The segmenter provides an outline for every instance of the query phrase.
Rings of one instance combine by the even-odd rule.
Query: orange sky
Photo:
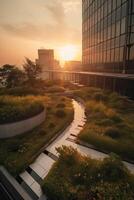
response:
[[[55,54],[56,58],[59,58],[59,53],[61,49],[68,45],[73,45],[77,50],[75,57],[75,59],[81,59],[81,0],[20,0],[0,0],[0,65],[7,63],[19,65],[23,64],[24,57],[28,57],[34,60],[37,56],[37,48],[51,48],[55,49]]]

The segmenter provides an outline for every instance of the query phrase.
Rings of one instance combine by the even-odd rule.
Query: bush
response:
[[[4,88],[0,90],[0,95],[8,95],[19,96],[34,95],[41,95],[45,93],[40,89],[34,88],[32,88],[28,86],[29,87],[18,87],[6,89]]]
[[[66,116],[66,114],[64,110],[58,109],[60,110],[57,110],[55,114],[56,114],[57,117],[61,118]]]
[[[54,128],[56,125],[54,123],[50,123],[49,126],[50,129]]]
[[[63,103],[59,103],[57,106],[57,108],[64,108],[65,106],[65,104]]]
[[[113,154],[111,154],[111,156],[104,159],[101,166],[100,170],[101,178],[106,181],[109,181],[116,182],[123,179],[126,179],[128,175],[129,174],[127,169],[124,165],[121,160],[117,155]]]
[[[109,127],[111,128],[107,128],[104,134],[107,136],[108,136],[114,139],[117,139],[121,137],[121,133],[119,129],[117,128]]]
[[[82,156],[76,150],[71,147],[67,147],[63,146],[62,148],[58,148],[59,158],[50,171],[48,175],[43,182],[42,187],[44,192],[50,200],[90,200],[97,199],[95,200],[106,199],[106,200],[111,199],[117,200],[120,199],[124,200],[127,199],[133,199],[134,192],[134,188],[133,181],[134,176],[130,174],[124,165],[121,161],[117,156],[112,154],[108,157],[101,161],[94,160],[88,157]]]
[[[8,151],[11,152],[17,152],[19,149],[20,145],[19,141],[15,141],[11,143],[10,143],[8,147]]]
[[[92,97],[94,100],[99,101],[106,101],[107,100],[107,96],[103,93],[105,92],[97,92],[93,94]]]
[[[57,92],[61,93],[59,92],[65,92],[65,88],[57,86],[53,86],[53,87],[48,88],[47,92],[52,93],[59,93]]]
[[[113,121],[110,119],[106,119],[108,118],[104,119],[100,119],[99,122],[98,120],[96,124],[102,126],[109,126],[113,125]]]
[[[0,106],[1,104],[0,111],[0,124],[16,122],[22,120],[32,117],[38,114],[42,111],[43,111],[44,107],[43,103],[42,103],[40,98],[33,97],[31,96],[23,97],[5,96],[1,96],[0,99]]]

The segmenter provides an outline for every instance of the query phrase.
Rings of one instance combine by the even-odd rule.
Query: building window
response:
[[[126,25],[126,18],[124,17],[121,21],[121,34],[124,34],[125,33]]]
[[[134,44],[130,49],[130,60],[134,60]]]

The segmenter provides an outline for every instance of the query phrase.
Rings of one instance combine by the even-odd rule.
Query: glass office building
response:
[[[134,73],[134,0],[82,0],[82,8],[83,22],[82,26],[83,36],[83,53],[82,57],[83,61],[83,69],[88,70],[86,71],[103,72],[128,73]]]

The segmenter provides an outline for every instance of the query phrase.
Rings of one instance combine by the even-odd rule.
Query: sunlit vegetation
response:
[[[39,98],[32,96],[23,97],[5,96],[0,96],[0,124],[16,122],[22,120],[32,117],[38,114],[45,109],[44,108],[43,98],[37,97]]]
[[[81,133],[79,134],[78,139],[90,144],[94,145],[94,147],[102,151],[107,152],[114,152],[118,154],[124,158],[129,160],[134,161],[134,145],[133,147],[134,139],[134,102],[130,100],[126,97],[122,97],[115,93],[110,93],[110,92],[95,88],[83,88],[85,89],[78,90],[74,92],[75,95],[80,97],[84,100],[86,108],[86,113],[88,121],[85,126]]]
[[[134,196],[134,176],[130,174],[119,158],[113,154],[109,157],[101,161],[94,160],[90,158],[81,156],[76,150],[70,147],[70,148],[64,146],[64,147],[58,149],[59,155],[60,153],[59,159],[54,165],[48,175],[45,179],[42,185],[43,191],[48,197],[48,199],[55,200],[103,200],[101,199],[109,200],[109,199],[113,200],[117,200],[121,199],[124,200],[128,199],[132,200]]]
[[[35,95],[42,95],[44,94],[44,90],[40,88],[36,88],[33,84],[33,87],[32,87],[28,85],[27,86],[11,88],[1,88],[0,91],[0,97],[1,95],[5,95],[20,96]]]
[[[1,139],[0,142],[0,165],[4,165],[13,175],[16,175],[26,168],[29,164],[33,162],[34,160],[41,152],[40,150],[55,136],[60,134],[70,123],[73,119],[73,108],[72,104],[71,99],[65,97],[59,96],[53,96],[43,95],[45,96],[23,97],[14,97],[14,99],[11,95],[9,98],[5,97],[6,101],[10,103],[11,102],[17,109],[17,104],[19,105],[18,108],[19,110],[21,106],[24,108],[22,112],[24,112],[27,106],[30,105],[35,101],[37,102],[41,102],[41,106],[43,104],[46,109],[46,119],[42,125],[30,132],[26,134],[12,138],[8,139]],[[63,112],[57,115],[56,113],[59,112],[59,105],[63,105],[64,103],[64,114]],[[30,101],[31,104],[26,103]],[[21,101],[23,99],[24,102]],[[22,104],[24,103],[23,107]],[[7,121],[7,116],[6,119]]]

